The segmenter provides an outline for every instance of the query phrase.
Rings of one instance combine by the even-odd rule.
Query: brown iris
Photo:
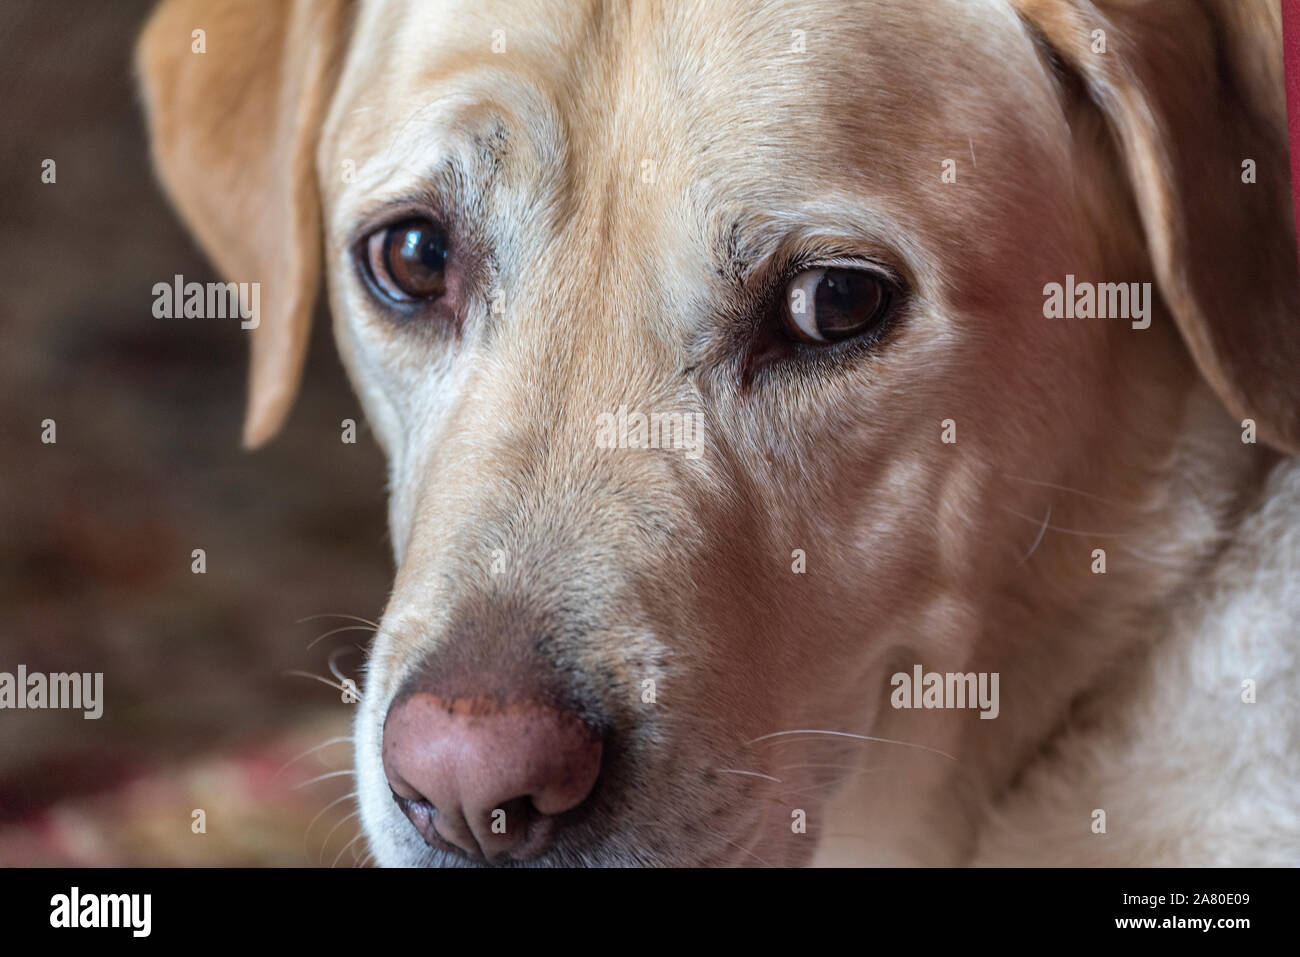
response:
[[[375,231],[366,240],[368,268],[375,283],[386,296],[400,302],[438,299],[446,292],[446,271],[449,249],[446,233],[441,226],[429,219],[415,218]]]
[[[794,338],[811,343],[833,342],[870,332],[880,325],[887,313],[891,298],[887,285],[877,276],[867,270],[840,268],[815,268],[800,273],[787,285],[784,321],[787,332]]]

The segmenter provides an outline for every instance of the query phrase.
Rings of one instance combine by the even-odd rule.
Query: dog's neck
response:
[[[1011,864],[1022,857],[989,849],[990,832],[1023,833],[1005,814],[1026,789],[1036,790],[1047,803],[1062,800],[1077,769],[1061,766],[1056,744],[1063,734],[1079,737],[1097,717],[1141,709],[1143,690],[1137,675],[1188,629],[1184,611],[1189,598],[1211,587],[1221,554],[1232,546],[1244,519],[1260,506],[1262,482],[1278,457],[1261,446],[1242,442],[1242,431],[1200,382],[1188,386],[1180,423],[1164,433],[1173,436],[1164,447],[1153,446],[1145,459],[1114,461],[1113,487],[1096,490],[1049,488],[1052,521],[1015,578],[982,613],[987,625],[967,670],[1000,674],[1000,716],[982,721],[973,711],[935,711],[921,715],[882,708],[872,734],[900,740],[923,741],[954,756],[951,761],[917,749],[890,752],[890,773],[869,775],[832,803],[830,832],[854,834],[851,844],[823,843],[818,863],[957,864],[979,856]],[[1082,801],[1075,821],[1053,825],[1091,835],[1089,813],[1100,799],[1074,793],[1069,800]],[[1105,549],[1105,572],[1090,558],[1094,545]],[[1024,846],[1035,854],[1045,853],[1041,842]],[[1096,530],[1096,541],[1077,533]]]
[[[1222,508],[1215,513],[1222,533],[1184,587],[1170,594],[1166,612],[1150,618],[1154,629],[1072,702],[1071,710],[1003,790],[987,801],[971,861],[982,864],[1181,865],[1293,865],[1300,842],[1300,821],[1277,796],[1294,792],[1300,776],[1300,719],[1289,694],[1300,674],[1300,652],[1294,640],[1300,600],[1292,586],[1300,572],[1300,543],[1294,518],[1300,509],[1300,460],[1262,455],[1255,461],[1268,469],[1261,485],[1245,482],[1238,509]],[[1205,500],[1191,499],[1186,507],[1216,512]]]

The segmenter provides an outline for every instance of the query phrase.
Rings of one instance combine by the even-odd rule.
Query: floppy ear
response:
[[[314,157],[319,129],[333,89],[346,26],[347,0],[167,0],[154,12],[139,41],[136,54],[154,160],[159,176],[187,225],[227,280],[261,283],[261,313],[253,330],[249,395],[244,427],[244,445],[256,448],[274,435],[285,419],[299,385],[321,267],[321,213]]]
[[[1300,286],[1289,163],[1280,10],[1277,0],[1188,0],[1168,3],[1145,0],[1015,0],[1023,19],[1071,74],[1103,115],[1133,194],[1159,288],[1202,375],[1235,417],[1255,419],[1259,436],[1282,451],[1300,452]]]

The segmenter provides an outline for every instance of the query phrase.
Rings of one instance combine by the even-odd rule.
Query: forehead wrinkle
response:
[[[423,90],[434,98],[398,114],[381,82],[368,82],[370,75],[357,77],[360,88],[339,104],[332,119],[328,151],[335,158],[327,161],[322,151],[322,170],[339,191],[338,209],[371,205],[376,197],[399,196],[420,190],[430,178],[431,157],[458,156],[459,178],[452,184],[461,187],[458,198],[518,204],[520,198],[510,195],[521,189],[534,196],[552,193],[560,155],[567,153],[559,111],[543,87],[530,83],[527,76],[495,66],[473,71],[471,80],[457,73],[459,88],[451,91]],[[371,154],[349,184],[340,184],[333,172],[339,158],[370,148]],[[395,132],[385,132],[384,124],[401,116]],[[514,189],[500,189],[503,180],[510,180]]]
[[[345,196],[355,197],[355,202],[340,203],[340,218],[363,218],[388,205],[400,202],[420,202],[450,213],[482,212],[482,205],[506,170],[511,154],[511,138],[507,126],[490,104],[475,104],[458,112],[448,122],[437,122],[419,138],[409,139],[407,147],[398,154],[394,143],[387,151],[374,155],[357,170]],[[441,154],[430,162],[426,154],[435,150]]]

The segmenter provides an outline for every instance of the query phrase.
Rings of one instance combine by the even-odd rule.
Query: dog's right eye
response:
[[[442,227],[428,218],[415,218],[380,229],[369,235],[365,241],[366,264],[369,275],[379,292],[391,300],[404,303],[442,298],[446,290],[446,270],[449,251],[448,239]]]

